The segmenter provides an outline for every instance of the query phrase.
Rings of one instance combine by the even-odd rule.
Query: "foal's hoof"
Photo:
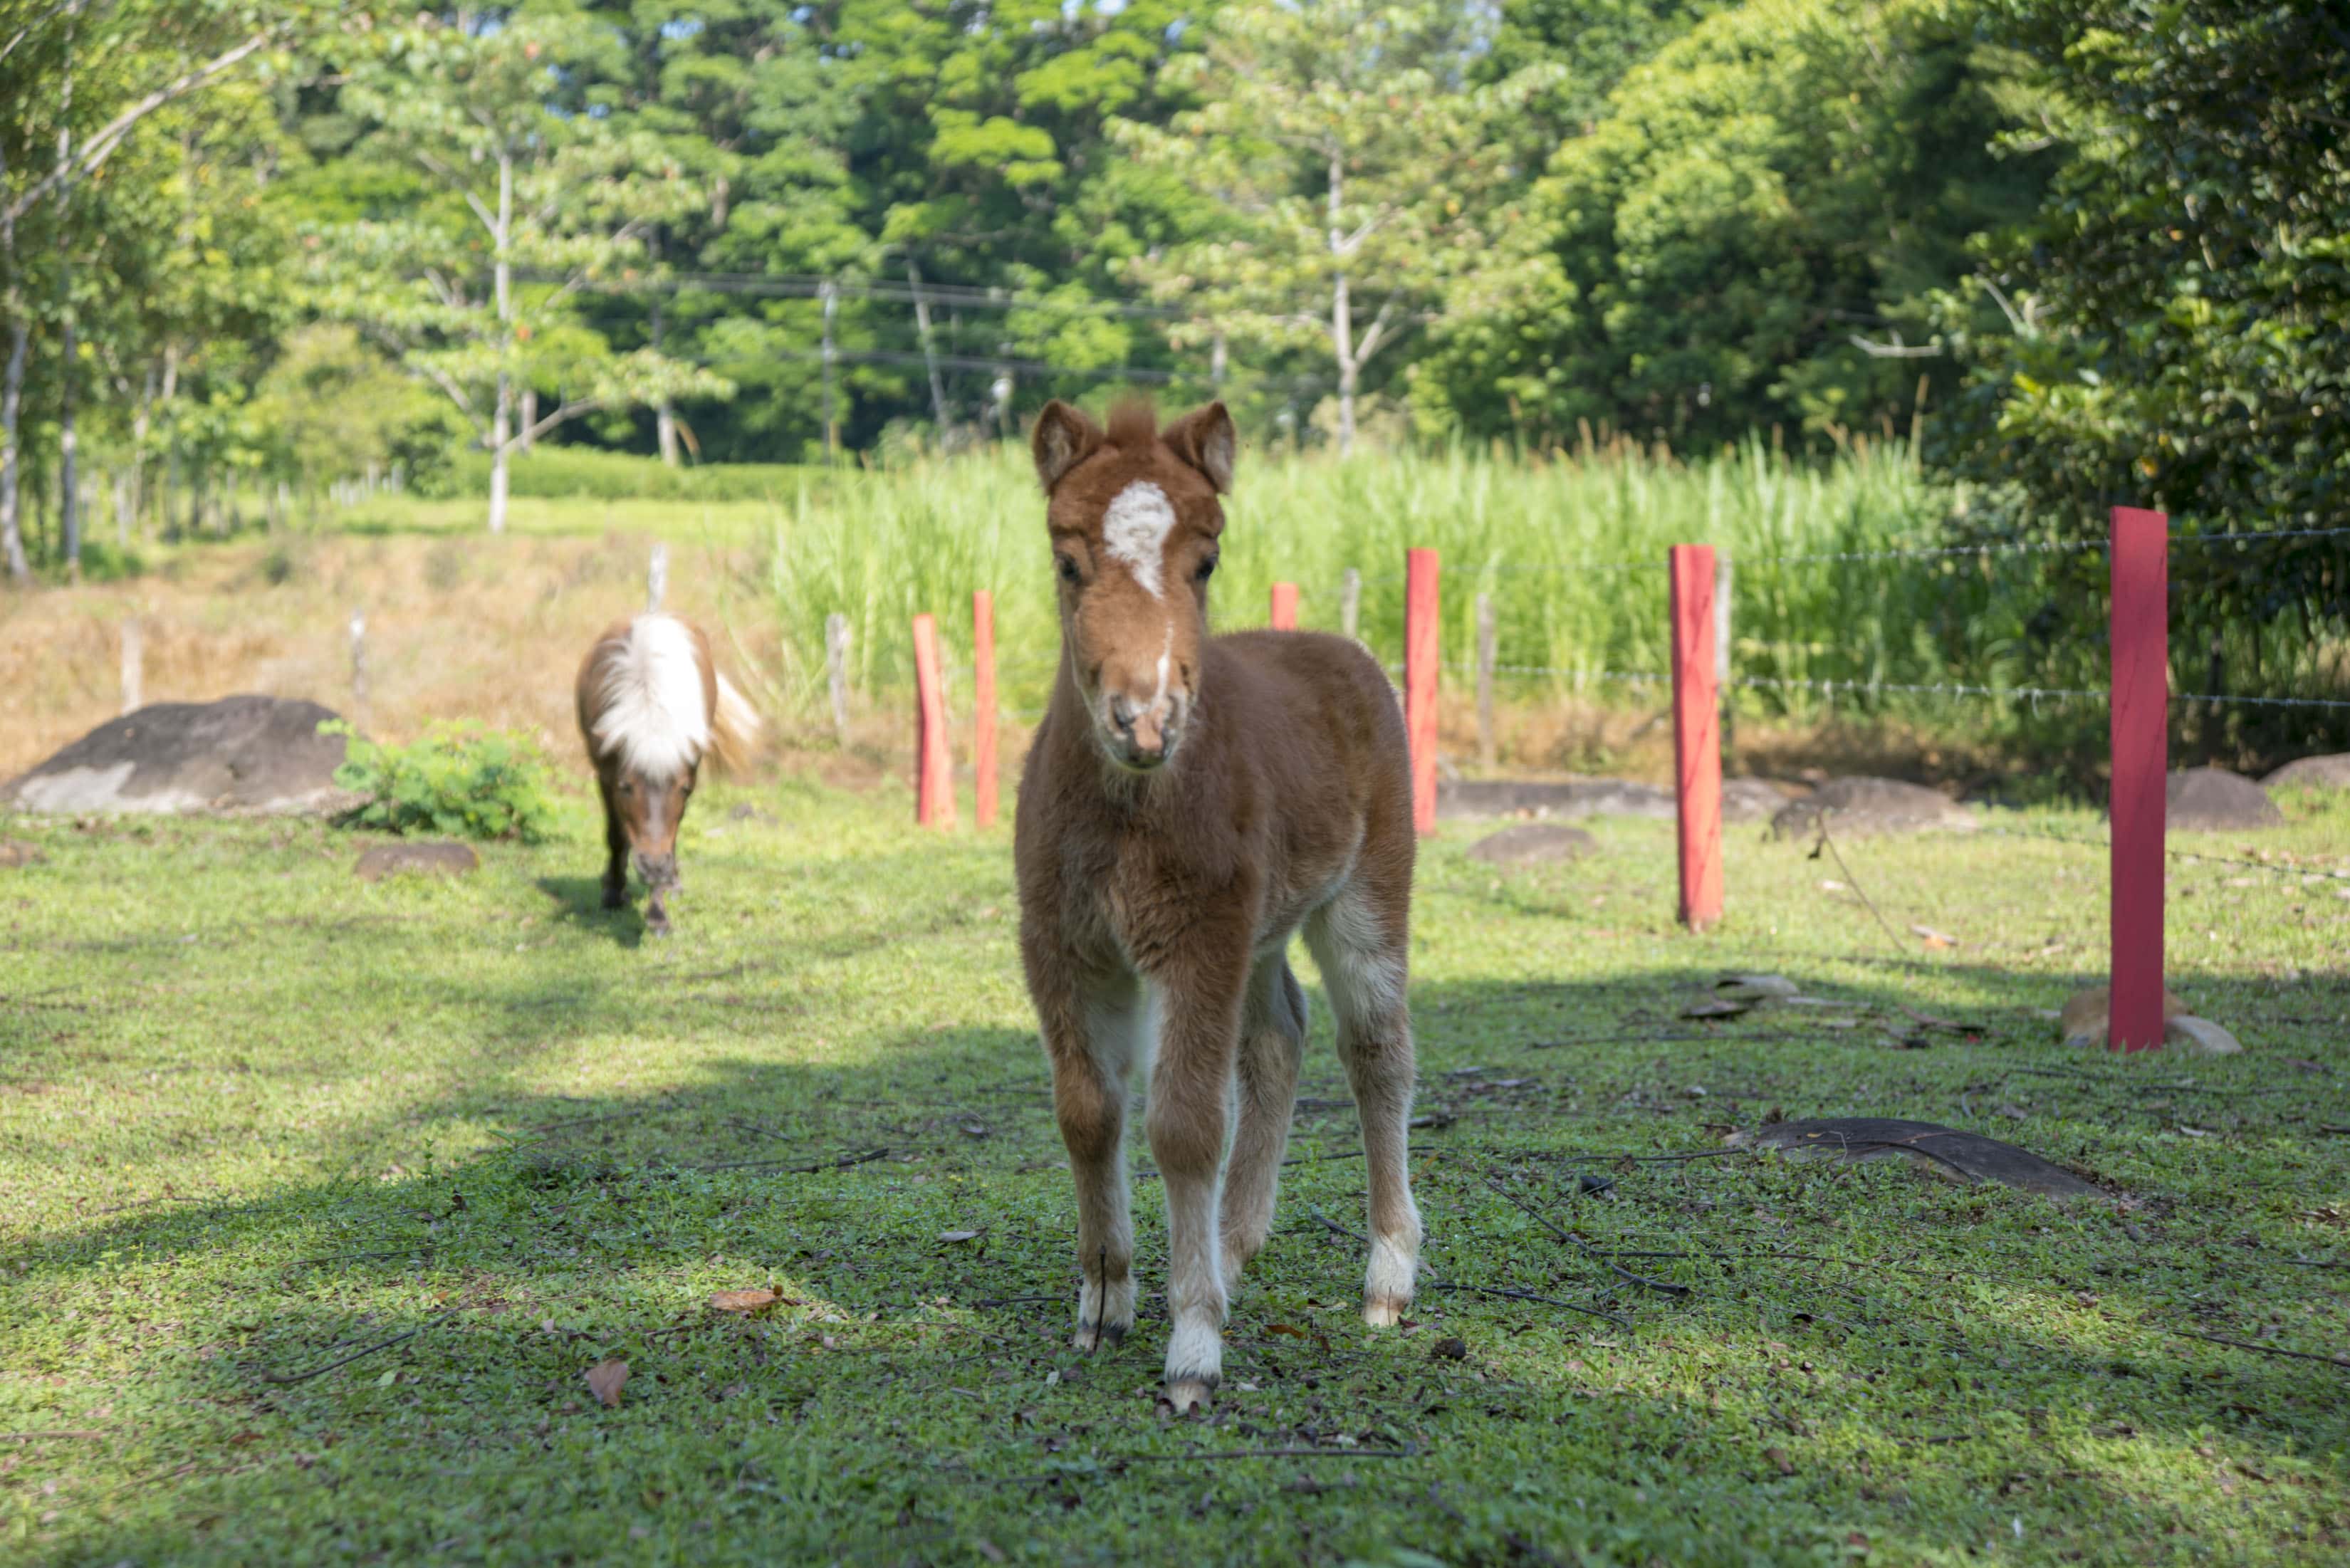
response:
[[[1188,1378],[1166,1384],[1161,1397],[1176,1416],[1185,1416],[1196,1409],[1205,1409],[1211,1405],[1213,1392],[1217,1385],[1217,1379]]]
[[[1114,1349],[1121,1344],[1128,1331],[1127,1325],[1117,1324],[1080,1324],[1073,1339],[1073,1347],[1082,1352],[1091,1353],[1100,1350]]]
[[[1395,1326],[1409,1304],[1409,1298],[1388,1294],[1374,1294],[1366,1296],[1363,1316],[1367,1324],[1375,1328]]]
[[[627,899],[625,888],[608,886],[603,889],[601,899],[601,907],[608,911],[626,907]]]

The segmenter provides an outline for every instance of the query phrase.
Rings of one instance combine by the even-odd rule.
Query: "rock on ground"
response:
[[[1609,815],[1671,820],[1678,811],[1672,789],[1641,782],[1612,779],[1446,781],[1440,784],[1438,815],[1447,819],[1499,818],[1525,815],[1562,820]],[[1779,787],[1761,779],[1733,778],[1723,782],[1722,814],[1726,822],[1758,820],[1784,805],[1787,796]]]
[[[407,841],[376,846],[363,853],[353,870],[363,880],[375,881],[403,873],[448,876],[470,873],[478,867],[479,857],[470,846],[452,841]]]
[[[1584,830],[1553,823],[1527,823],[1503,829],[1479,841],[1467,851],[1470,857],[1493,865],[1510,867],[1565,862],[1582,857],[1596,849],[1596,841]]]
[[[2108,1197],[2099,1188],[2017,1146],[1935,1124],[1877,1117],[1845,1117],[1780,1123],[1730,1136],[1731,1146],[1776,1152],[1789,1157],[1863,1160],[1900,1158],[1945,1178],[1971,1184],[1989,1180],[2061,1199]]]
[[[2222,769],[2201,766],[2169,774],[2166,782],[2166,826],[2172,829],[2229,831],[2283,826],[2284,818],[2261,784]]]
[[[1850,836],[1936,828],[1969,830],[1978,826],[1972,813],[1935,790],[1902,781],[1867,776],[1848,776],[1828,780],[1809,796],[1788,803],[1772,816],[1771,827],[1773,837],[1801,837],[1816,830],[1824,815],[1831,834]]]
[[[352,798],[332,780],[347,749],[341,737],[317,735],[318,724],[338,715],[316,702],[241,694],[209,703],[156,703],[102,724],[0,789],[0,805],[35,813],[163,813],[193,811],[315,812],[339,809]]]
[[[2306,787],[2350,789],[2350,753],[2302,758],[2285,764],[2266,776],[2262,782],[2265,789],[2273,790],[2280,787]]]

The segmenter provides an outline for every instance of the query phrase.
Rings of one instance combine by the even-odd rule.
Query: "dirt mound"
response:
[[[1672,789],[1641,782],[1600,778],[1563,780],[1508,780],[1446,781],[1440,784],[1438,815],[1446,819],[1477,819],[1518,816],[1571,819],[1597,815],[1621,815],[1670,820],[1677,813]],[[1741,822],[1763,818],[1785,804],[1786,794],[1776,786],[1760,779],[1734,778],[1723,781],[1721,809],[1724,821]]]
[[[2169,774],[2166,782],[2166,826],[2171,829],[2220,831],[2281,826],[2285,819],[2260,784],[2221,769],[2202,766]]]
[[[2350,753],[2302,758],[2285,764],[2266,776],[2262,782],[2265,788],[2292,787],[2309,787],[2350,789]]]
[[[1498,866],[1512,867],[1570,861],[1592,853],[1597,846],[1590,835],[1580,829],[1553,823],[1527,823],[1503,829],[1471,846],[1466,853],[1470,857]]]
[[[337,809],[350,798],[332,782],[346,752],[342,738],[317,734],[319,723],[338,716],[317,702],[241,694],[210,703],[154,703],[101,725],[0,789],[0,805],[38,813],[302,812]]]
[[[476,869],[480,864],[477,853],[469,846],[453,841],[430,840],[379,845],[365,851],[354,867],[354,874],[365,881],[379,881],[396,875],[452,876],[467,874]]]
[[[1824,815],[1831,833],[1846,836],[1937,828],[1970,830],[1977,826],[1974,816],[1960,805],[1931,788],[1896,780],[1864,775],[1830,779],[1809,796],[1787,804],[1772,817],[1772,834],[1778,837],[1800,837],[1815,831]]]

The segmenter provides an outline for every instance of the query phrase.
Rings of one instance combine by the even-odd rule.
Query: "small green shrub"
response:
[[[388,745],[361,738],[346,721],[322,722],[319,733],[342,735],[347,740],[347,757],[335,774],[336,784],[370,797],[339,819],[343,826],[374,828],[396,833],[428,832],[482,839],[511,838],[536,844],[548,836],[554,817],[545,759],[531,738],[518,732],[490,730],[474,721],[436,722],[419,739],[405,746]]]

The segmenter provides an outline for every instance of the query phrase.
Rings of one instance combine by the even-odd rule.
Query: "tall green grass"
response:
[[[1826,467],[1794,463],[1756,444],[1689,465],[1626,452],[1575,462],[1523,462],[1460,450],[1244,462],[1232,498],[1211,615],[1221,630],[1264,624],[1274,581],[1300,584],[1302,626],[1338,630],[1346,571],[1361,573],[1358,635],[1386,661],[1401,658],[1407,548],[1434,547],[1442,557],[1442,657],[1465,668],[1475,659],[1475,597],[1493,597],[1500,661],[1517,680],[1596,690],[1612,686],[1608,672],[1663,674],[1669,664],[1664,558],[1669,545],[1709,542],[1729,555],[1737,580],[1733,633],[1742,670],[1799,678],[1912,678],[1946,666],[1930,641],[1946,586],[1908,574],[1762,566],[1764,556],[1888,550],[1936,541],[1951,496],[1918,480],[1898,450],[1866,449]],[[782,622],[791,694],[812,711],[823,701],[825,618],[844,613],[852,624],[852,682],[867,691],[898,687],[911,670],[910,618],[935,613],[952,663],[968,664],[972,590],[993,592],[1004,701],[1014,709],[1040,707],[1058,645],[1042,499],[1023,455],[995,452],[876,472],[796,494],[774,527],[766,578]]]
[[[1997,743],[2018,755],[2065,759],[2076,784],[2093,786],[2105,746],[2102,519],[1993,529],[1969,520],[1966,493],[1921,478],[1899,444],[1858,445],[1827,463],[1792,461],[1757,441],[1686,463],[1631,448],[1530,461],[1459,450],[1243,461],[1232,498],[1211,616],[1222,630],[1264,624],[1273,581],[1298,583],[1304,627],[1339,629],[1344,574],[1361,573],[1358,635],[1384,662],[1401,659],[1407,548],[1433,547],[1443,563],[1440,640],[1448,684],[1462,690],[1476,659],[1476,597],[1492,599],[1503,691],[1522,700],[1656,703],[1669,669],[1665,552],[1679,542],[1715,545],[1729,578],[1732,710],[1760,716],[1900,717],[1923,728]],[[813,716],[825,700],[824,620],[837,612],[852,623],[853,683],[866,693],[894,692],[910,681],[910,618],[936,614],[952,669],[949,695],[968,697],[971,592],[993,592],[1003,706],[1017,714],[1041,711],[1055,660],[1058,638],[1042,502],[1024,453],[1002,451],[837,477],[796,491],[773,529],[766,579],[781,622],[789,699]],[[2350,659],[2338,616],[2193,630],[2192,649],[2215,640],[2230,689],[2273,695],[2349,696]],[[2334,711],[2179,707],[2171,726],[2177,753],[2247,767],[2343,743],[2342,716]],[[2192,622],[2194,585],[2226,563],[2199,541],[2175,546],[2179,627]],[[2200,653],[2174,639],[2175,683],[2184,692],[2210,686]]]

